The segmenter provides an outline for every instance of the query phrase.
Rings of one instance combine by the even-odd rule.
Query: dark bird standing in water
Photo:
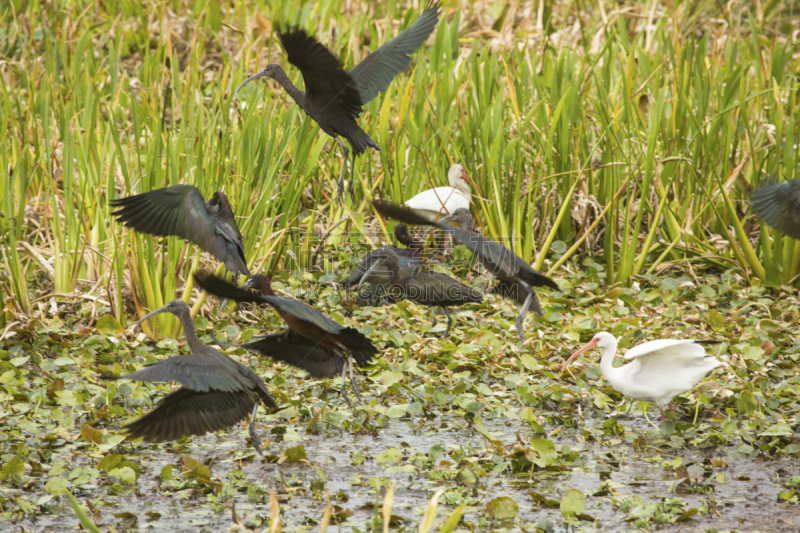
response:
[[[438,222],[432,222],[418,215],[406,208],[389,202],[373,201],[373,205],[377,211],[383,215],[408,224],[432,226],[444,230],[450,234],[456,242],[461,243],[477,257],[488,271],[500,281],[490,292],[516,301],[523,306],[516,320],[516,328],[521,341],[524,341],[523,326],[524,319],[529,309],[541,317],[542,310],[533,288],[541,286],[546,286],[556,290],[561,290],[554,281],[534,269],[525,261],[499,242],[484,237],[476,232],[466,229],[472,226],[472,217],[468,210],[460,209]],[[454,222],[463,227],[448,226],[444,221]]]
[[[380,253],[376,255],[375,260],[364,278],[368,279],[373,271],[384,271],[388,277],[390,286],[389,291],[397,290],[401,293],[403,298],[418,304],[432,307],[433,325],[437,323],[433,308],[439,306],[447,317],[447,327],[442,337],[446,337],[452,324],[452,318],[446,307],[460,305],[471,302],[476,303],[482,302],[483,298],[481,293],[443,273],[428,270],[424,270],[412,273],[401,274],[401,267],[397,254],[388,247]]]
[[[361,397],[354,375],[353,358],[359,366],[369,363],[378,351],[368,338],[353,328],[343,326],[309,305],[297,300],[278,297],[272,289],[268,278],[260,274],[254,275],[240,288],[208,273],[195,273],[194,278],[197,286],[216,296],[240,302],[266,303],[274,307],[288,327],[296,333],[317,343],[324,348],[331,351],[342,360],[342,398],[350,405],[345,388],[346,372],[349,365],[351,387],[360,401]],[[286,361],[290,364],[303,368],[301,363]],[[262,294],[258,294],[245,289],[256,289]]]
[[[123,427],[131,439],[142,438],[149,442],[165,442],[177,440],[185,436],[202,435],[229,427],[245,419],[252,410],[249,432],[253,446],[258,453],[262,453],[261,442],[254,430],[255,415],[260,401],[269,409],[276,409],[277,405],[260,376],[248,367],[220,352],[203,344],[197,337],[188,305],[181,300],[173,300],[169,304],[146,315],[133,327],[138,327],[142,322],[156,315],[167,312],[174,314],[180,319],[191,354],[168,358],[138,371],[112,379],[126,379],[150,382],[164,382],[175,381],[181,384],[181,388],[163,398],[154,410]]]
[[[143,233],[159,236],[177,236],[194,243],[224,263],[227,270],[237,275],[250,275],[243,249],[242,236],[236,223],[233,211],[225,193],[218,190],[206,203],[197,187],[189,185],[176,185],[128,197],[111,200],[110,205],[120,208],[111,214],[127,227]]]
[[[759,218],[768,225],[795,239],[800,239],[800,180],[795,179],[785,183],[770,183],[761,187],[753,192],[751,196],[751,202]]]
[[[237,89],[237,93],[245,84],[262,77],[269,77],[280,84],[304,112],[316,122],[324,132],[334,138],[344,152],[344,160],[338,183],[338,194],[340,201],[344,191],[344,177],[350,150],[337,138],[341,136],[347,140],[353,153],[349,189],[352,201],[355,205],[354,185],[351,173],[355,157],[370,148],[381,150],[356,121],[364,105],[386,90],[393,79],[410,64],[412,54],[425,42],[438,22],[441,4],[431,2],[421,16],[408,28],[375,50],[349,72],[345,71],[336,57],[322,44],[301,29],[295,29],[280,33],[279,37],[288,57],[289,63],[300,69],[305,87],[305,92],[296,87],[289,79],[282,67],[277,64],[269,64],[261,71],[247,78]]]

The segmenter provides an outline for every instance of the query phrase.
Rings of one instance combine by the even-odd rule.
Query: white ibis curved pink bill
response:
[[[404,204],[418,215],[432,222],[442,218],[443,216],[453,214],[457,210],[461,208],[469,210],[470,204],[470,181],[465,172],[464,167],[458,164],[453,164],[448,171],[449,187],[438,187],[421,192],[406,202]]]
[[[691,390],[707,374],[718,366],[728,366],[712,355],[706,354],[703,344],[717,344],[713,341],[663,339],[646,342],[628,350],[624,357],[630,363],[616,368],[611,365],[617,351],[618,340],[609,332],[602,332],[594,335],[591,341],[571,355],[562,368],[562,372],[581,354],[597,347],[602,353],[600,368],[604,377],[616,391],[635,400],[653,402],[659,407],[661,414],[660,421],[665,419],[664,410],[675,396]]]

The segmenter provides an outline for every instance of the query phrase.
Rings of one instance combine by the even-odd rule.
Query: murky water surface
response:
[[[317,530],[326,505],[322,493],[311,488],[324,472],[325,487],[333,497],[333,504],[353,514],[327,531],[364,531],[379,512],[384,496],[371,485],[370,478],[387,478],[396,484],[393,509],[399,529],[416,530],[433,492],[441,488],[449,489],[440,501],[437,527],[463,500],[468,502],[461,525],[464,530],[570,531],[558,507],[552,508],[567,489],[578,489],[588,496],[584,519],[575,525],[574,531],[638,531],[632,514],[652,515],[656,506],[680,498],[684,509],[695,508],[703,511],[680,523],[647,522],[641,531],[737,531],[800,532],[800,514],[795,507],[778,503],[779,479],[800,475],[800,462],[786,460],[762,462],[739,457],[714,470],[713,477],[721,474],[725,478],[704,491],[687,483],[676,489],[676,473],[662,464],[682,457],[684,465],[699,464],[711,456],[724,457],[732,448],[666,454],[646,444],[640,452],[624,441],[609,449],[608,443],[581,442],[575,435],[549,435],[558,448],[565,444],[580,454],[567,471],[515,475],[509,471],[480,478],[476,486],[457,476],[447,479],[448,454],[429,468],[412,467],[409,462],[416,453],[426,454],[437,444],[446,452],[462,451],[477,457],[492,455],[484,438],[461,419],[444,416],[393,421],[372,435],[352,435],[336,431],[309,434],[297,428],[301,442],[271,442],[270,454],[277,454],[302,442],[311,463],[275,463],[244,459],[251,453],[243,441],[247,430],[238,427],[227,434],[207,436],[183,446],[138,447],[129,454],[143,466],[137,486],[124,489],[121,495],[102,497],[99,523],[112,523],[118,530],[133,523],[122,513],[132,513],[139,518],[133,529],[159,531],[225,531],[231,526],[231,501],[243,523],[261,530],[269,527],[269,489],[277,486],[284,531]],[[240,469],[245,477],[239,492],[218,498],[226,503],[213,504],[205,492],[197,489],[172,490],[157,477],[163,467],[174,464],[176,477],[179,471],[179,457],[187,455],[209,464],[213,478],[228,482],[230,471]],[[485,420],[485,428],[506,447],[533,436],[519,421]],[[68,506],[60,512],[16,524],[29,531],[64,531],[78,523]],[[515,499],[520,510],[516,521],[496,522],[485,515],[486,502],[503,495]],[[635,432],[650,441],[661,437],[643,419],[621,421],[627,432]],[[598,428],[604,420],[586,420],[585,427]],[[634,497],[642,498],[638,504],[613,504]],[[90,464],[87,457],[73,456],[68,460]],[[380,456],[389,450],[397,450],[394,459]],[[89,489],[79,499],[96,498]],[[263,435],[270,429],[268,422],[259,428]],[[100,493],[108,496],[107,486]]]

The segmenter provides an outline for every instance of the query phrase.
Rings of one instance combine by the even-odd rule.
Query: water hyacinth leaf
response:
[[[519,506],[515,500],[508,496],[503,496],[492,499],[485,506],[486,513],[492,518],[499,521],[509,520],[515,518],[519,512]]]
[[[104,457],[98,462],[97,467],[100,470],[105,470],[107,471],[113,468],[123,460],[122,454],[109,454]]]
[[[563,495],[560,502],[560,508],[562,515],[568,518],[573,518],[583,513],[586,506],[586,497],[579,489],[569,489]]]
[[[110,314],[105,314],[99,318],[95,326],[98,332],[106,336],[113,336],[124,332],[124,329],[118,321]]]
[[[280,463],[286,462],[289,463],[308,462],[308,459],[304,445],[301,444],[296,446],[286,449],[278,462]]]
[[[100,431],[92,427],[88,424],[84,423],[81,428],[80,434],[82,439],[88,442],[96,444],[101,444],[103,437],[103,433]]]
[[[781,437],[792,437],[794,433],[789,425],[785,423],[777,423],[768,428],[767,430],[759,434],[759,436],[764,437],[768,436]]]
[[[388,418],[401,418],[407,415],[408,408],[408,404],[397,404],[399,405],[394,405],[389,408],[385,413]]]
[[[56,477],[50,479],[45,485],[45,490],[50,494],[54,496],[62,496],[69,493],[69,481],[61,477]]]

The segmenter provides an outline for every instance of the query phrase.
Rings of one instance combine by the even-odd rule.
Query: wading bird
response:
[[[433,316],[433,326],[437,324],[434,308],[439,306],[447,317],[447,327],[442,337],[446,337],[452,324],[452,318],[446,307],[461,305],[469,302],[478,303],[483,302],[483,297],[480,292],[443,273],[428,270],[424,270],[404,275],[400,273],[401,267],[397,254],[389,248],[377,255],[376,260],[364,277],[368,279],[373,271],[384,271],[389,278],[389,289],[390,295],[395,290],[399,291],[403,298],[421,305],[430,306]]]
[[[523,327],[524,319],[529,309],[538,315],[542,316],[542,310],[533,288],[545,286],[561,291],[558,285],[551,279],[535,270],[525,261],[499,242],[488,239],[469,229],[472,225],[472,217],[468,210],[460,209],[444,219],[458,224],[463,227],[456,227],[440,222],[430,222],[406,208],[389,202],[373,201],[373,205],[378,212],[386,216],[408,224],[434,226],[445,231],[474,254],[487,270],[500,281],[490,292],[516,301],[522,305],[516,320],[516,327],[520,340],[524,342]]]
[[[618,340],[611,334],[604,331],[594,335],[591,341],[571,355],[561,368],[562,374],[571,362],[581,354],[597,347],[602,353],[600,368],[604,377],[615,390],[635,400],[654,402],[660,410],[660,421],[665,420],[665,407],[675,408],[670,403],[675,396],[691,390],[700,382],[707,373],[719,366],[728,366],[711,355],[706,355],[703,345],[719,343],[711,341],[663,339],[646,342],[628,350],[623,358],[633,362],[616,368],[611,365],[617,351]]]
[[[153,316],[167,312],[174,314],[180,319],[191,354],[168,358],[138,371],[111,379],[125,379],[149,382],[179,382],[182,387],[162,399],[154,410],[124,427],[130,438],[141,438],[150,442],[165,442],[177,440],[185,436],[202,435],[229,427],[245,419],[252,410],[249,432],[253,446],[258,453],[262,454],[261,443],[254,429],[256,411],[260,402],[270,409],[277,409],[277,404],[266,388],[265,383],[253,370],[222,353],[203,344],[197,337],[188,305],[181,300],[174,300],[167,305],[148,314],[135,324],[134,328]]]
[[[800,239],[800,180],[795,179],[785,183],[770,183],[761,187],[752,193],[751,202],[760,220],[783,233],[796,239]]]
[[[430,2],[423,13],[411,26],[375,50],[349,72],[345,71],[337,58],[322,44],[301,29],[295,29],[278,34],[287,55],[289,63],[300,69],[305,87],[305,92],[294,86],[281,66],[277,64],[269,64],[261,71],[247,78],[237,89],[237,93],[245,84],[262,77],[269,77],[279,83],[306,114],[316,122],[325,133],[333,137],[344,153],[344,160],[338,183],[338,196],[340,201],[344,191],[344,177],[350,150],[337,137],[343,136],[350,145],[353,154],[349,187],[351,199],[355,205],[354,185],[352,175],[355,157],[370,148],[381,150],[356,121],[364,105],[386,90],[393,79],[410,64],[412,54],[425,42],[438,22],[441,4]]]
[[[242,344],[238,344],[221,341],[212,335],[213,342],[220,346],[227,347],[243,348],[266,356],[276,361],[282,362],[306,371],[315,378],[329,378],[341,375],[347,362],[331,349],[326,348],[316,341],[302,336],[291,330],[286,330],[278,333],[261,336],[250,342]]]
[[[218,190],[206,203],[197,187],[189,185],[176,185],[128,197],[111,200],[110,205],[120,208],[111,214],[127,227],[139,232],[160,236],[177,236],[194,243],[224,263],[227,270],[237,276],[250,274],[245,257],[242,242],[242,236],[236,223],[233,211],[225,193]]]
[[[459,209],[469,210],[470,204],[470,181],[461,165],[453,164],[448,171],[449,187],[438,187],[421,192],[403,204],[410,209],[414,212],[432,222],[447,215],[453,214]]]
[[[194,276],[197,286],[216,296],[240,302],[266,303],[274,307],[283,320],[292,331],[317,343],[335,354],[342,359],[342,398],[350,405],[345,388],[346,372],[349,365],[351,387],[360,401],[361,397],[354,375],[353,358],[359,366],[369,363],[378,351],[368,338],[353,328],[342,326],[316,309],[300,301],[276,296],[267,277],[259,274],[253,276],[240,288],[210,274],[197,272]],[[258,289],[262,294],[257,294],[246,289]]]
[[[392,245],[380,247],[368,254],[359,264],[346,280],[342,282],[342,286],[348,291],[355,286],[360,287],[365,281],[377,286],[376,292],[378,296],[387,294],[386,287],[390,280],[387,272],[383,269],[372,271],[369,277],[365,276],[380,255],[385,250],[392,250],[398,257],[401,273],[410,273],[423,266],[423,244],[412,236],[405,224],[396,224],[394,231],[395,238],[408,248],[402,248]]]

